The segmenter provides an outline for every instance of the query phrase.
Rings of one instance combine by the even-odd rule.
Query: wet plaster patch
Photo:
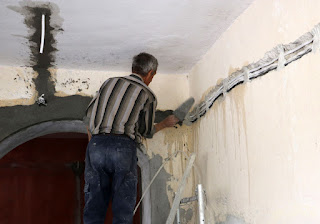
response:
[[[217,222],[216,224],[247,224],[243,219],[232,215],[227,215],[226,220],[221,222]]]
[[[56,47],[56,42],[55,37],[59,32],[63,31],[62,27],[63,19],[59,15],[59,10],[58,6],[52,3],[48,2],[43,2],[21,1],[19,6],[8,6],[8,8],[24,16],[24,22],[27,27],[30,34],[27,38],[28,38],[29,42],[29,46],[31,54],[30,57],[30,64],[26,66],[32,67],[39,75],[33,80],[35,84],[38,95],[45,94],[45,98],[50,98],[47,100],[51,100],[54,96],[55,88],[55,84],[50,78],[51,74],[47,68],[54,67]],[[45,15],[45,39],[43,52],[44,53],[40,54],[39,50],[40,48],[41,30],[41,21],[42,15]]]
[[[186,209],[180,208],[180,217],[181,223],[188,223],[192,220],[193,216],[193,210],[192,208]],[[194,205],[193,207],[195,207]]]
[[[0,117],[2,118],[0,124],[0,141],[1,141],[12,134],[24,129],[35,124],[41,123],[47,121],[70,120],[83,120],[84,112],[91,99],[90,97],[76,96],[70,96],[68,97],[59,98],[57,97],[53,98],[48,102],[48,106],[42,106],[40,107],[36,104],[28,106],[18,105],[20,106],[4,107],[0,107]]]
[[[152,207],[152,222],[150,223],[157,224],[161,224],[165,223],[170,211],[170,205],[167,194],[166,187],[167,183],[170,179],[171,175],[168,173],[163,169],[162,169],[157,177],[151,187],[151,201],[153,202]],[[163,162],[163,158],[159,155],[155,155],[150,161],[150,169],[151,177],[153,177]]]
[[[23,1],[20,1],[18,6],[8,6],[8,8],[24,16],[24,24],[27,26],[29,35],[27,38],[29,42],[29,46],[31,51],[30,60],[30,64],[26,66],[32,67],[36,70],[38,68],[48,68],[54,66],[55,57],[54,53],[57,51],[56,46],[56,42],[55,37],[59,32],[63,31],[62,27],[63,19],[59,15],[60,11],[57,5],[53,3],[49,2]],[[40,54],[39,49],[40,49],[41,29],[41,18],[43,13],[45,16],[45,42],[44,47],[43,54]]]

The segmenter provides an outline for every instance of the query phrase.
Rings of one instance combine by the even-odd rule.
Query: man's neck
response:
[[[143,81],[143,77],[140,75],[136,73],[133,73],[131,74],[138,78],[142,81]]]

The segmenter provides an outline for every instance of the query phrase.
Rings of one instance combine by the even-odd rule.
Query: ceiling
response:
[[[247,7],[254,1],[252,0],[127,0],[116,1],[112,0],[97,0],[93,1],[81,0],[52,0],[51,3],[56,6],[58,15],[61,20],[61,30],[55,35],[56,45],[55,59],[54,63],[57,68],[91,70],[130,71],[132,57],[142,51],[150,53],[157,57],[159,61],[159,73],[174,74],[187,74],[192,67],[208,50],[219,37]],[[15,66],[25,66],[30,64],[30,56],[31,52],[28,38],[32,32],[24,23],[24,16],[11,8],[38,2],[10,0],[0,0],[0,65]],[[40,0],[40,4],[46,2]]]

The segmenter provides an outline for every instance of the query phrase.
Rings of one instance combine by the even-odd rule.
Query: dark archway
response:
[[[51,121],[38,124],[24,129],[10,136],[4,140],[0,144],[0,158],[1,158],[18,146],[32,139],[42,136],[55,133],[75,132],[78,133],[86,133],[86,129],[82,121],[76,120],[65,120],[63,121]],[[142,190],[143,192],[150,180],[150,168],[149,161],[148,157],[139,150],[138,151],[138,156],[139,160],[138,164],[141,169],[141,182]],[[147,194],[143,201],[142,208],[142,223],[151,223],[151,205],[150,194]]]

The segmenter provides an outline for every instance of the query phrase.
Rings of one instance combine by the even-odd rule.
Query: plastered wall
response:
[[[52,120],[59,120],[72,119],[81,120],[84,113],[85,108],[92,97],[106,79],[115,76],[129,75],[131,73],[125,72],[111,72],[58,69],[50,68],[42,73],[41,69],[35,71],[31,68],[23,67],[19,68],[2,66],[0,69],[0,112],[1,116],[0,125],[0,142],[7,137],[35,124]],[[184,153],[180,153],[165,165],[151,188],[152,211],[152,223],[161,224],[165,222],[168,216],[175,192],[186,165],[187,161],[186,157],[192,153],[192,133],[190,127],[182,126],[177,126],[177,128],[170,128],[156,134],[153,139],[145,141],[146,153],[150,161],[150,180],[168,156],[177,151],[183,151]],[[151,87],[158,98],[158,110],[174,110],[189,96],[188,79],[186,75],[177,75],[157,74],[153,80]],[[194,223],[192,204],[186,206],[181,210],[182,216],[182,220],[186,223]],[[46,88],[47,84],[53,91],[47,91],[45,96],[48,106],[38,106],[36,102],[37,97],[43,93],[38,91]],[[184,193],[184,197],[189,197],[194,195],[194,175],[192,174],[189,179]],[[46,73],[47,78],[43,79],[36,83],[35,80]]]
[[[320,76],[320,54],[311,53],[281,70],[271,72],[244,85],[237,86],[224,98],[220,97],[208,113],[192,126],[194,145],[197,155],[197,166],[200,172],[197,182],[203,183],[207,196],[206,216],[208,223],[231,224],[255,223],[260,224],[291,223],[320,223],[320,136],[320,106],[319,102],[320,94],[319,88]],[[263,57],[264,53],[281,43],[292,42],[311,29],[320,22],[320,1],[314,0],[303,1],[291,0],[257,0],[245,11],[219,39],[190,73],[190,95],[194,96],[199,103],[207,91],[236,70]]]

